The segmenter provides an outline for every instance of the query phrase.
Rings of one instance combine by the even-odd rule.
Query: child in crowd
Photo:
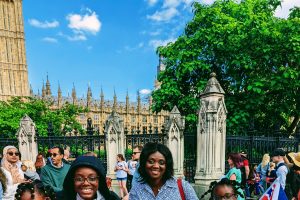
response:
[[[118,154],[117,157],[117,162],[115,168],[116,176],[119,184],[120,190],[120,197],[122,198],[128,194],[128,193],[126,185],[127,177],[128,167],[122,154]]]
[[[273,183],[277,176],[276,173],[275,166],[276,166],[274,162],[270,162],[270,166],[267,173],[267,179],[266,177],[267,187],[268,187]]]
[[[227,179],[229,178],[224,178],[220,180],[222,181],[217,182],[215,181],[211,183],[208,191],[203,194],[200,198],[201,199],[207,199],[204,197],[208,194],[212,195],[211,196],[209,199],[219,200],[224,199],[237,200],[238,196],[244,197],[244,194],[242,194],[237,190],[240,188],[240,184],[236,181],[232,180]]]
[[[15,195],[15,199],[18,200],[36,199],[43,200],[56,200],[56,198],[54,190],[49,186],[44,186],[41,181],[37,180],[31,183],[23,183],[19,184]]]
[[[37,173],[35,169],[34,164],[31,160],[26,160],[22,161],[22,163],[21,168],[24,173],[24,178],[27,180],[32,180],[32,181],[36,180],[40,180],[39,174]]]

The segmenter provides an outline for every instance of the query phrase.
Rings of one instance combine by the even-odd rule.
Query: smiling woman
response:
[[[64,199],[69,200],[102,200],[117,200],[119,199],[115,193],[110,192],[106,184],[106,176],[104,168],[100,160],[95,157],[91,156],[80,156],[73,162],[67,175],[64,181],[63,187]]]
[[[139,182],[134,185],[130,192],[129,199],[132,200],[138,199],[157,200],[177,200],[181,199],[194,200],[198,199],[195,192],[188,182],[174,177],[173,176],[174,171],[173,166],[173,160],[172,155],[170,151],[166,146],[162,144],[152,143],[147,143],[144,147],[141,153],[140,158],[140,165],[138,169],[140,176]]]

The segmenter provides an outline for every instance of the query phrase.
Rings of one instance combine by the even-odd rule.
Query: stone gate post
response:
[[[197,135],[197,156],[195,180],[195,188],[198,194],[202,195],[206,191],[209,189],[209,186],[212,181],[217,180],[225,173],[225,156],[226,134],[226,116],[227,112],[224,100],[224,95],[225,93],[216,78],[216,74],[212,73],[210,78],[205,89],[200,96],[200,108],[198,116]]]
[[[19,151],[21,152],[22,156],[21,160],[30,160],[34,162],[38,153],[38,148],[37,143],[35,139],[36,134],[35,129],[35,125],[31,118],[29,116],[25,115],[21,120],[20,122],[20,126],[17,132],[18,144]]]
[[[124,154],[125,139],[124,132],[124,126],[123,121],[117,113],[113,111],[105,123],[105,128],[104,132],[106,135],[106,143],[107,163],[107,174],[110,178],[114,179],[116,178],[114,170],[115,167],[117,154]]]
[[[174,162],[174,175],[177,177],[183,177],[184,175],[183,171],[184,155],[184,135],[183,135],[185,124],[185,118],[181,116],[180,112],[176,106],[174,106],[174,107],[170,113],[169,119],[165,126],[166,127],[167,139],[166,145],[168,146],[172,154]]]

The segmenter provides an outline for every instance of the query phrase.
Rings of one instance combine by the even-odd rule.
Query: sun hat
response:
[[[295,166],[300,167],[300,152],[296,153],[294,152],[292,152],[288,154],[293,161],[294,165],[297,165]]]

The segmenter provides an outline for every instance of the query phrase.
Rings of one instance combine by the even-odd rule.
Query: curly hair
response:
[[[6,186],[7,182],[7,179],[4,173],[0,167],[0,183],[2,184],[3,192],[5,192],[7,188],[7,184]]]
[[[240,195],[238,196],[244,197],[244,194],[241,193],[237,190],[241,188],[239,183],[238,182],[234,180],[229,180],[228,178],[224,178],[219,181],[220,182],[215,181],[211,182],[210,187],[209,185],[209,190],[204,193],[200,198],[201,199],[205,199],[205,196],[209,194],[210,194],[210,196],[209,200],[213,200],[215,196],[216,189],[221,186],[228,186],[232,188],[235,195]]]
[[[149,143],[146,144],[143,149],[140,156],[140,165],[138,169],[138,171],[140,174],[139,182],[145,183],[143,182],[150,183],[150,178],[146,171],[146,164],[148,159],[151,154],[158,152],[162,154],[165,158],[166,162],[166,170],[162,177],[162,181],[164,182],[172,177],[174,173],[174,167],[173,158],[169,148],[162,144],[149,142]]]
[[[24,193],[25,192],[30,192],[31,194],[31,199],[34,199],[34,193],[36,193],[40,194],[40,195],[48,198],[51,200],[56,200],[56,195],[52,187],[43,185],[41,181],[37,180],[31,183],[23,183],[19,184],[15,195],[15,200],[21,200]]]

